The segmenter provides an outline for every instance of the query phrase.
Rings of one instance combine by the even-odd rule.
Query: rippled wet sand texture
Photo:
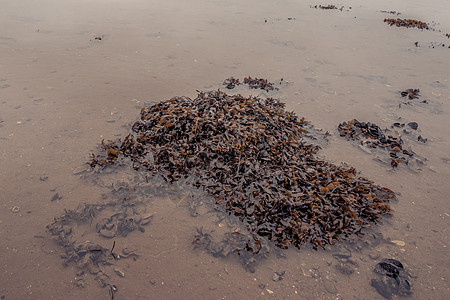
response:
[[[76,263],[64,267],[63,250],[51,238],[45,228],[68,210],[76,209],[81,204],[93,204],[128,196],[115,194],[111,185],[132,185],[135,174],[130,170],[115,169],[111,174],[83,177],[77,174],[102,139],[113,139],[126,134],[144,106],[177,96],[195,97],[196,91],[213,89],[279,98],[295,113],[333,135],[320,154],[334,164],[347,163],[378,184],[396,191],[399,201],[392,204],[394,215],[375,228],[377,239],[315,251],[307,247],[272,253],[257,263],[254,274],[244,268],[238,256],[222,258],[192,246],[192,242],[199,226],[219,236],[237,224],[221,217],[204,205],[193,212],[189,196],[208,201],[207,196],[182,185],[167,187],[154,184],[146,195],[130,191],[129,196],[142,197],[146,212],[154,216],[144,231],[134,231],[125,236],[110,239],[98,236],[93,225],[85,223],[74,225],[78,242],[92,241],[109,250],[115,241],[115,252],[120,253],[125,248],[138,254],[139,258],[115,260],[103,270],[117,287],[114,299],[179,298],[248,298],[263,297],[313,299],[384,299],[370,284],[376,264],[386,258],[400,260],[411,277],[413,299],[444,299],[449,292],[448,277],[449,210],[448,199],[450,129],[449,44],[450,24],[446,15],[450,8],[448,1],[345,1],[341,3],[320,3],[303,1],[63,1],[0,1],[0,184],[0,296],[5,299],[33,298],[110,299],[108,289],[101,287],[95,274],[81,274]],[[401,165],[395,170],[375,159],[374,154],[361,150],[357,143],[338,137],[337,124],[355,118],[387,129],[394,123],[416,122],[426,143],[409,142],[416,154],[427,159],[419,172]],[[243,87],[228,91],[221,82],[231,76],[241,78],[248,75],[276,81],[282,78],[286,83],[277,91],[249,90]],[[382,20],[397,17],[426,21],[436,31],[391,27]],[[398,91],[417,88],[427,104],[405,104]],[[334,4],[343,10],[321,10],[309,6]],[[401,12],[398,16],[383,11]]]

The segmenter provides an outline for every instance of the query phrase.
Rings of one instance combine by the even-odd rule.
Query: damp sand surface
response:
[[[395,258],[406,265],[411,274],[412,299],[444,299],[449,292],[450,40],[443,34],[450,33],[450,24],[446,12],[450,11],[447,1],[343,1],[335,11],[310,8],[315,4],[307,1],[0,1],[0,296],[5,299],[110,299],[110,291],[100,286],[95,274],[80,274],[77,265],[63,266],[62,250],[50,237],[45,228],[66,209],[76,209],[81,204],[98,203],[114,197],[110,184],[132,184],[135,173],[119,169],[93,180],[76,174],[100,141],[126,135],[143,106],[181,95],[195,97],[196,91],[214,89],[280,98],[288,108],[333,135],[320,152],[328,161],[339,164],[342,162],[357,168],[362,175],[398,193],[399,202],[393,203],[394,216],[376,227],[377,235],[384,237],[353,247],[327,246],[327,250],[312,251],[311,247],[274,253],[259,262],[253,274],[244,268],[238,256],[216,257],[191,245],[199,226],[218,235],[237,224],[224,221],[206,207],[200,208],[194,218],[188,199],[195,195],[207,202],[208,197],[181,185],[171,186],[165,193],[152,192],[145,198],[146,212],[153,214],[151,224],[146,225],[145,232],[130,232],[126,237],[102,238],[87,223],[77,225],[77,242],[92,241],[110,249],[115,241],[115,252],[125,248],[139,254],[139,258],[114,261],[103,269],[118,289],[113,299],[145,299],[152,294],[155,298],[176,299],[181,297],[190,299],[274,297],[279,299],[383,299],[370,284],[375,265],[384,258]],[[370,121],[385,129],[395,122],[417,122],[421,135],[429,140],[422,144],[411,141],[414,152],[428,159],[420,172],[400,165],[394,172],[355,144],[339,137],[336,128],[339,123],[355,118],[360,121]],[[230,75],[242,79],[245,75],[268,79],[274,82],[283,78],[278,91],[247,90],[245,87],[229,91],[221,84]],[[391,27],[382,21],[394,17],[426,21],[434,30]],[[407,89],[419,89],[427,104],[404,104],[399,92]],[[394,15],[381,11],[395,11],[402,14]]]

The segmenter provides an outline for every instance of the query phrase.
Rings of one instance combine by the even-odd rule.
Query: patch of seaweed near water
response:
[[[114,251],[116,242],[113,237],[125,237],[130,233],[134,231],[145,231],[144,227],[151,222],[152,215],[145,212],[144,204],[136,200],[124,199],[100,204],[82,204],[78,208],[71,210],[65,210],[61,216],[54,219],[54,222],[48,225],[47,229],[51,236],[64,251],[61,257],[64,261],[65,266],[72,265],[77,269],[75,285],[78,287],[85,287],[87,284],[83,276],[88,274],[93,275],[100,286],[108,288],[111,298],[114,299],[114,294],[117,290],[117,286],[112,282],[114,281],[105,269],[105,267],[115,265],[118,260],[129,258],[137,259],[138,255],[130,251],[126,248],[123,248],[121,253]],[[77,236],[78,226],[84,224],[94,225],[97,235],[102,238],[110,239],[111,248],[105,248],[100,244],[93,241],[86,240],[81,242],[79,236],[79,231]]]
[[[176,97],[156,104],[141,110],[141,120],[134,123],[131,133],[123,138],[102,143],[100,151],[92,156],[90,163],[92,168],[99,170],[124,160],[132,161],[133,169],[161,175],[170,183],[191,175],[197,178],[194,185],[205,190],[227,211],[239,217],[253,234],[254,245],[258,246],[259,238],[272,240],[279,248],[286,248],[290,245],[300,248],[304,243],[311,243],[315,249],[363,234],[361,230],[379,222],[382,215],[391,215],[389,202],[396,198],[392,190],[376,185],[371,181],[358,175],[353,167],[335,165],[318,158],[319,146],[305,142],[311,136],[309,123],[291,112],[287,112],[280,101],[272,98],[245,97],[240,95],[228,95],[220,91],[200,92],[195,99]],[[199,231],[198,242],[210,244]],[[251,250],[256,254],[260,250]]]
[[[390,164],[393,169],[399,166],[399,164],[411,165],[415,163],[418,164],[423,165],[424,163],[423,159],[419,158],[417,154],[410,149],[409,150],[405,147],[404,142],[397,130],[384,130],[376,124],[368,122],[361,122],[355,119],[349,121],[340,123],[338,126],[338,130],[341,137],[345,137],[348,140],[355,140],[359,141],[361,147],[367,151],[377,148],[384,150],[389,153],[388,157]],[[416,131],[418,124],[415,122],[411,122],[407,124],[411,131],[404,129],[403,130],[402,134],[407,135],[412,131]],[[402,128],[406,124],[394,123],[391,128]],[[418,137],[418,141],[426,142],[426,140],[419,135]]]

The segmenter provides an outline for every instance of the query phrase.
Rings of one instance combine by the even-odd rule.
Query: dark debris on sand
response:
[[[428,100],[424,99],[421,99],[420,90],[418,89],[407,89],[403,91],[399,91],[400,95],[401,95],[402,99],[406,99],[406,101],[402,101],[402,103],[399,103],[399,108],[401,108],[402,104],[412,106],[415,104],[413,103],[421,103],[428,104]],[[414,100],[416,101],[411,101]]]
[[[55,218],[53,223],[49,224],[47,227],[48,232],[65,253],[60,256],[64,261],[65,266],[71,265],[77,270],[77,274],[90,274],[101,287],[109,289],[110,296],[113,298],[117,288],[110,276],[105,270],[106,267],[113,265],[119,260],[129,258],[135,259],[139,256],[125,248],[123,248],[120,254],[116,250],[114,237],[124,237],[134,231],[145,231],[144,226],[151,222],[151,215],[142,213],[141,203],[128,199],[122,199],[124,200],[111,202],[103,204],[84,204],[73,210],[67,210],[59,217]],[[77,239],[80,235],[79,231],[79,226],[85,224],[94,225],[98,236],[109,239],[108,242],[111,248],[107,248],[98,243],[87,241],[82,242]],[[85,283],[84,279],[80,278],[74,284],[79,287],[84,287]]]
[[[408,89],[404,91],[400,91],[401,96],[404,97],[408,97],[409,100],[416,99],[418,99],[420,95],[420,90],[418,89]]]
[[[387,25],[399,27],[414,28],[429,30],[430,30],[428,24],[422,21],[410,19],[402,19],[396,18],[398,19],[389,18],[383,19],[385,20],[383,21],[387,23],[389,24]]]
[[[408,296],[412,294],[411,274],[409,272],[401,262],[395,259],[386,258],[381,261],[377,263],[373,271],[377,276],[371,280],[371,286],[375,288],[380,295],[387,299],[392,299],[393,295],[404,296]]]
[[[326,10],[339,9],[334,5],[313,5],[315,6],[310,6],[313,8]]]
[[[258,78],[253,78],[249,76],[250,77],[244,77],[242,84],[239,79],[235,79],[234,77],[226,78],[228,79],[224,80],[223,85],[228,89],[232,89],[239,85],[243,84],[247,84],[248,85],[250,89],[260,89],[264,90],[268,92],[274,90],[279,90],[278,88],[273,85],[275,84],[270,82],[266,79]],[[281,78],[280,82],[284,80],[282,79]]]
[[[310,125],[303,118],[299,119],[295,114],[284,109],[284,104],[277,100],[226,94],[220,91],[200,92],[195,99],[176,97],[141,110],[141,120],[133,124],[131,133],[124,138],[102,143],[99,153],[93,154],[90,163],[91,167],[98,170],[121,161],[131,161],[134,169],[153,174],[161,174],[169,183],[191,175],[196,176],[195,186],[202,188],[215,198],[216,202],[227,210],[240,218],[254,235],[254,253],[258,252],[259,238],[271,240],[283,249],[291,245],[298,247],[309,242],[314,248],[321,247],[361,234],[362,229],[378,222],[382,215],[389,215],[391,211],[389,202],[396,198],[392,190],[376,185],[371,181],[358,175],[354,167],[338,166],[319,159],[317,153],[320,147],[307,143],[304,138],[309,135],[308,129]]]
[[[338,124],[338,130],[341,137],[345,137],[349,140],[356,140],[360,142],[360,146],[369,149],[374,149],[378,148],[387,151],[389,154],[391,168],[395,168],[402,164],[407,165],[414,161],[421,161],[411,149],[406,149],[404,140],[401,138],[401,134],[410,135],[418,130],[418,124],[415,122],[409,122],[407,125],[396,122],[391,126],[392,130],[388,129],[383,129],[371,122],[361,122],[355,119]],[[427,141],[420,136],[416,138],[417,140],[424,143]],[[402,129],[401,133],[398,131]]]

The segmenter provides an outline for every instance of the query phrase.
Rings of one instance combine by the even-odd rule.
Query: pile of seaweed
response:
[[[374,149],[379,148],[389,152],[390,164],[392,168],[396,168],[401,163],[408,165],[414,161],[420,162],[421,161],[411,149],[406,149],[401,135],[396,128],[404,128],[402,133],[406,135],[410,135],[418,130],[418,124],[415,122],[409,122],[406,126],[397,122],[390,127],[395,130],[382,129],[376,124],[369,122],[361,122],[355,119],[338,124],[338,130],[341,137],[345,137],[349,140],[358,140],[363,149]],[[425,144],[426,140],[419,135],[416,140]]]
[[[408,19],[402,19],[396,18],[398,19],[388,18],[387,18],[383,20],[391,26],[395,25],[397,27],[416,28],[429,30],[430,29],[427,23],[418,20]]]
[[[278,88],[274,86],[274,83],[268,82],[268,80],[267,79],[257,78],[253,78],[249,76],[250,77],[244,77],[242,84],[239,79],[235,79],[234,77],[231,77],[224,80],[223,85],[227,87],[227,89],[232,89],[239,85],[243,84],[247,84],[248,85],[250,89],[260,89],[264,90],[268,92],[274,90],[279,90]],[[282,79],[281,78],[280,82],[284,80]]]
[[[176,97],[141,110],[141,120],[134,123],[131,133],[124,138],[102,143],[100,153],[92,155],[90,166],[99,171],[109,165],[131,160],[134,169],[163,176],[169,183],[188,176],[196,176],[195,186],[203,189],[213,196],[218,204],[241,219],[255,238],[254,244],[259,245],[258,237],[274,241],[281,249],[292,245],[297,247],[310,242],[315,249],[361,234],[362,229],[378,222],[382,215],[389,215],[391,211],[389,202],[396,197],[391,190],[377,185],[365,178],[357,176],[356,170],[351,167],[334,165],[318,158],[317,153],[320,147],[306,142],[309,125],[307,121],[284,109],[284,104],[273,98],[244,97],[240,95],[228,95],[220,91],[200,92],[195,99]]]

